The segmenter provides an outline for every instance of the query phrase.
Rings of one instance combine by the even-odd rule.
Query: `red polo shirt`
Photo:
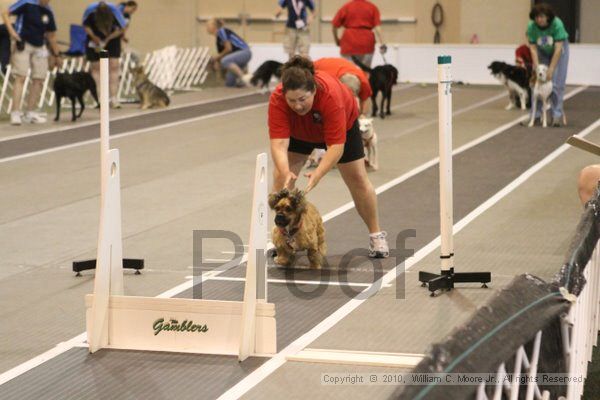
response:
[[[365,72],[358,67],[354,63],[342,58],[322,58],[314,62],[314,66],[315,70],[319,70],[327,73],[339,79],[343,74],[351,74],[357,77],[360,82],[360,89],[358,97],[363,101],[372,96],[372,90],[370,84]]]
[[[375,26],[380,26],[380,13],[377,7],[372,3],[366,0],[351,0],[342,6],[336,14],[332,22],[335,27],[344,27],[345,29],[340,40],[341,54],[347,55],[358,54],[369,54],[374,52],[375,46],[375,36],[372,30]]]
[[[285,99],[281,82],[270,96],[268,115],[269,134],[271,139],[293,137],[300,140],[313,143],[323,143],[327,145],[342,144],[346,142],[346,132],[350,130],[358,116],[358,109],[352,91],[335,78],[324,72],[316,71],[315,80],[317,88],[312,108],[306,115],[300,116],[289,107]]]

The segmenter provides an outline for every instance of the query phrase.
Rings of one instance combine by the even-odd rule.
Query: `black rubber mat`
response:
[[[173,109],[167,109],[163,111],[128,117],[110,122],[110,136],[117,136],[124,133],[179,121],[219,112],[226,111],[251,105],[268,102],[268,96],[257,93],[236,98],[217,101]],[[13,139],[2,142],[0,146],[0,159],[21,155],[99,138],[100,134],[99,122],[94,124],[46,133],[27,137]]]
[[[74,349],[30,371],[0,387],[0,398],[127,398],[192,398],[213,399],[265,360],[257,359],[238,364],[235,358],[197,355],[180,355],[102,350],[96,355],[88,356],[85,349]],[[600,88],[586,90],[566,102],[570,125],[564,128],[532,129],[516,126],[454,157],[454,213],[456,222],[561,145],[569,136],[582,130],[597,119]],[[388,231],[391,247],[402,230],[414,229],[417,236],[407,242],[416,251],[439,235],[438,167],[434,166],[390,189],[378,196],[382,227]],[[271,284],[269,288],[269,300],[277,305],[279,349],[293,341],[349,299],[338,287],[325,286],[322,295],[309,299],[296,295],[292,295],[288,286]],[[329,261],[333,265],[352,249],[366,248],[368,234],[354,208],[327,222]],[[242,295],[241,282],[208,281],[203,284],[203,298],[240,299]],[[395,266],[397,260],[391,258],[383,261],[382,270],[389,270]],[[303,285],[309,290],[315,290],[317,285]],[[313,279],[320,273],[308,271]],[[189,291],[181,296],[191,297]],[[358,264],[371,265],[365,261]]]

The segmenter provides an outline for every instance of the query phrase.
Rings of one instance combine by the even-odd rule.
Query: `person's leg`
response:
[[[367,226],[369,233],[375,233],[381,231],[378,218],[377,199],[375,191],[368,177],[363,158],[346,163],[342,163],[337,165],[344,181],[349,190],[354,201],[357,211]]]
[[[27,104],[26,108],[27,112],[32,112],[37,108],[37,104],[39,100],[44,80],[42,79],[32,79],[30,88],[28,93]]]
[[[283,41],[283,45],[284,51],[288,56],[290,59],[295,53],[295,29],[292,29],[288,27],[286,27]]]
[[[364,54],[360,56],[361,62],[370,68],[372,64],[373,54],[371,53],[367,54]]]
[[[580,172],[578,179],[578,192],[580,200],[583,206],[592,198],[596,191],[600,180],[600,164],[593,165],[589,165],[583,168]]]
[[[251,57],[251,53],[249,49],[241,50],[229,54],[222,59],[221,62],[222,67],[228,71],[226,75],[226,86],[235,86],[238,79],[241,81],[244,74],[242,69],[249,61]]]
[[[95,82],[99,92],[100,90],[100,70],[99,61],[91,61],[90,64],[90,72]]]
[[[120,77],[119,58],[109,58],[109,91],[110,97],[112,104],[112,106],[117,108],[120,107],[119,101],[117,95]]]
[[[309,155],[293,152],[288,151],[288,162],[291,173],[292,172],[297,176],[298,176],[307,159]],[[274,169],[273,191],[278,191],[282,189],[285,182],[285,176],[281,175],[277,169]],[[292,182],[290,189],[293,189],[295,186],[295,182]]]
[[[25,76],[14,74],[15,79],[13,84],[12,103],[12,107],[11,111],[13,112],[20,111],[20,106],[19,108],[21,102],[24,85],[25,80]]]
[[[310,32],[307,28],[303,30],[298,30],[297,46],[299,54],[304,57],[305,57],[309,58],[310,46]]]
[[[552,100],[551,104],[552,108],[552,116],[555,123],[563,116],[563,101],[567,74],[569,55],[569,46],[568,41],[565,41],[563,45],[563,50],[553,75],[553,85]]]

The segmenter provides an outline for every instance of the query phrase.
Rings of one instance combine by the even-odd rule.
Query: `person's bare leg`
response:
[[[27,111],[34,111],[37,107],[43,84],[43,80],[39,79],[33,79],[31,83],[31,87],[28,96],[27,107]]]
[[[109,58],[109,82],[110,98],[117,100],[116,98],[118,90],[119,82],[119,76],[120,72],[119,67],[119,58]]]
[[[580,172],[578,179],[578,192],[580,200],[583,205],[592,198],[596,191],[600,180],[600,163],[595,165],[590,165],[583,168]]]
[[[11,111],[19,111],[23,92],[25,77],[19,75],[15,75],[15,80],[13,86],[13,94],[12,98],[13,102],[12,104]]]
[[[95,62],[91,62],[90,65],[90,72],[95,81],[98,92],[99,94],[100,88],[100,71],[99,62],[97,61]]]
[[[337,165],[344,181],[349,189],[355,204],[357,211],[367,226],[370,233],[376,233],[381,231],[378,218],[377,199],[375,191],[368,177],[363,158],[350,162]]]
[[[308,155],[292,152],[288,152],[288,162],[291,173],[292,171],[297,177],[308,158]],[[285,182],[285,176],[279,174],[278,169],[274,169],[273,191],[276,192],[282,190]],[[292,182],[290,187],[293,189],[296,183]]]

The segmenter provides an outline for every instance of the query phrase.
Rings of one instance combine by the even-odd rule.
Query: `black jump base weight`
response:
[[[483,288],[488,288],[487,283],[491,282],[491,272],[478,272],[456,273],[454,272],[454,268],[446,271],[442,270],[440,274],[436,274],[422,271],[419,271],[419,280],[422,284],[423,287],[428,286],[428,290],[431,292],[430,296],[435,297],[435,292],[439,290],[446,290],[448,291],[453,289],[455,283],[481,283]]]
[[[76,272],[76,276],[82,276],[80,272],[82,271],[96,269],[96,259],[90,259],[92,260],[74,261],[72,265],[73,272]],[[134,269],[136,275],[141,274],[140,270],[144,268],[144,259],[133,259],[123,258],[123,268],[128,269]]]

